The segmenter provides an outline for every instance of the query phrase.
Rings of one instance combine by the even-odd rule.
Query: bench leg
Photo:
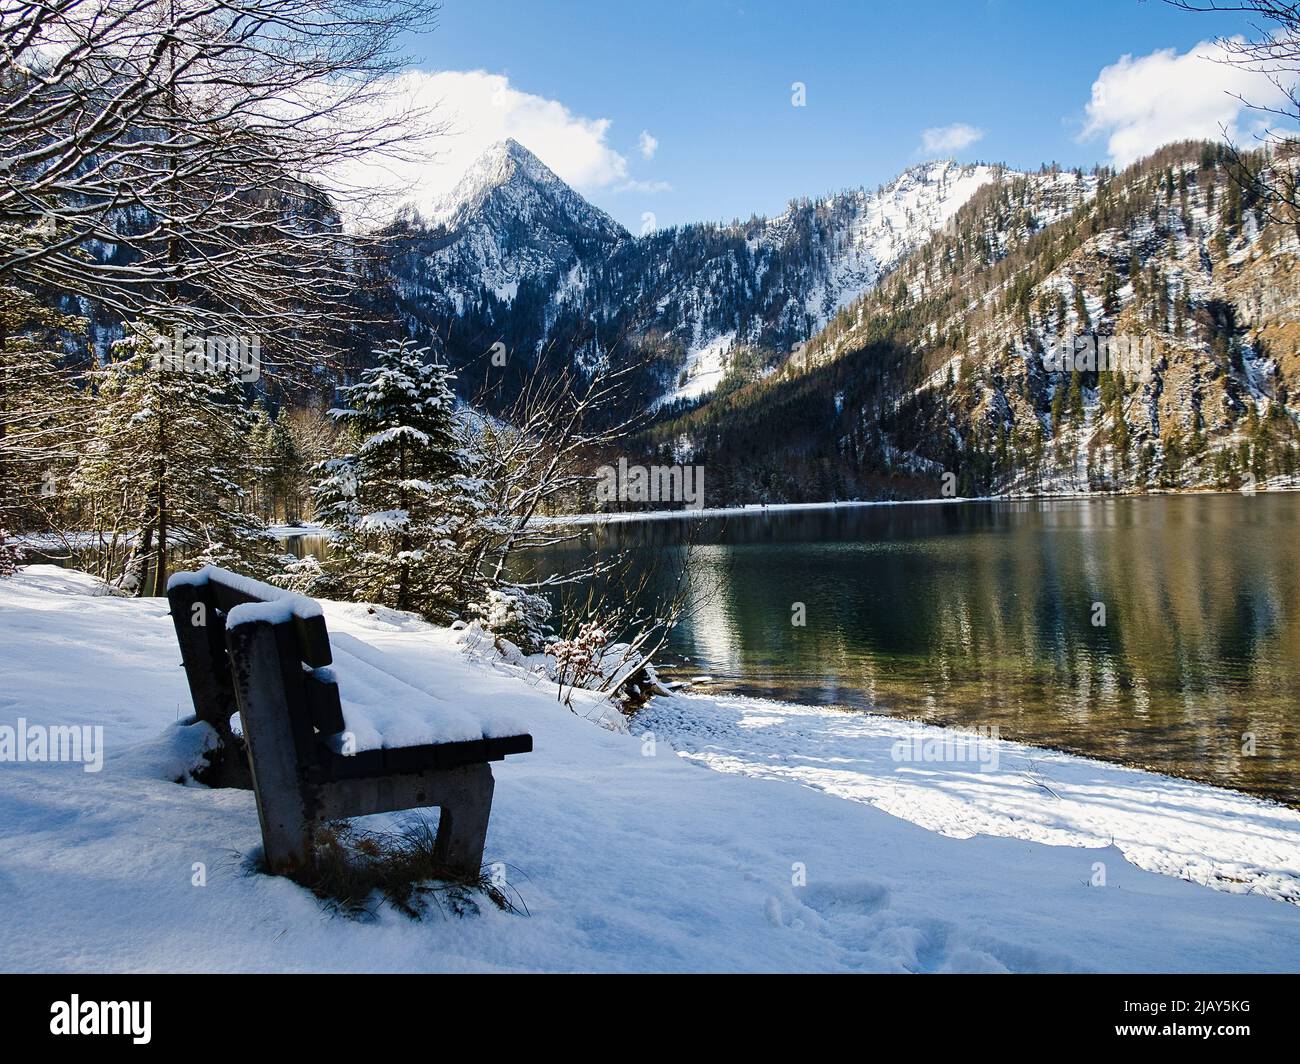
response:
[[[433,858],[453,872],[472,879],[480,873],[494,789],[494,780],[488,762],[451,769],[428,770],[419,774],[373,777],[327,782],[311,789],[311,810],[316,823],[379,813],[437,807],[440,811]]]
[[[448,772],[444,791],[439,796],[440,815],[435,847],[435,857],[450,869],[470,877],[478,876],[481,869],[494,789],[494,781],[489,764],[483,763]]]
[[[305,800],[286,698],[276,633],[271,625],[257,621],[228,631],[232,654],[234,689],[248,750],[249,765],[262,832],[266,864],[271,873],[289,875],[308,867],[313,859],[312,819]]]

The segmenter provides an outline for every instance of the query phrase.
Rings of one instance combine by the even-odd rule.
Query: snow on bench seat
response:
[[[239,606],[232,610],[226,622],[227,627],[259,620],[278,623],[294,618],[308,620],[323,616],[321,604],[310,598],[209,564],[198,571],[174,573],[168,580],[167,591],[182,586],[200,587],[215,581],[243,595],[263,601]]]
[[[317,601],[212,565],[195,572],[172,575],[167,589],[213,587],[229,606],[223,619],[226,630],[257,622],[273,624],[297,622],[304,650],[303,661],[318,681],[337,685],[344,726],[341,732],[321,738],[334,753],[346,756],[368,752],[519,736],[529,731],[520,714],[502,708],[503,698],[488,698],[470,685],[460,690],[450,689],[445,671],[434,666],[437,655],[429,627],[408,614],[362,604],[329,603],[328,625],[325,611]]]
[[[457,690],[446,685],[445,657],[440,656],[427,631],[383,633],[340,631],[330,610],[331,642],[336,662],[321,679],[332,678],[339,687],[346,732],[328,741],[336,753],[344,753],[345,740],[354,752],[516,736],[528,732],[528,725],[521,714],[503,707],[502,702],[467,688]]]

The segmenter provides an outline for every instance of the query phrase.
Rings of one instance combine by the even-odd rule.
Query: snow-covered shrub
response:
[[[600,686],[592,682],[603,679],[600,667],[610,637],[601,623],[590,621],[582,624],[572,638],[565,640],[555,640],[547,646],[545,653],[555,659],[555,680],[562,686],[586,688]]]
[[[7,541],[8,532],[0,527],[0,578],[12,576],[17,572],[21,559],[21,553],[17,547]]]
[[[477,620],[488,630],[511,641],[528,654],[538,653],[543,649],[549,632],[547,624],[553,610],[545,597],[527,592],[524,588],[504,586],[497,589],[488,589],[482,601],[471,604],[468,612],[471,619]]]
[[[314,597],[329,597],[332,582],[325,572],[319,560],[313,554],[299,558],[291,554],[283,554],[278,559],[279,571],[272,574],[267,582],[298,594]]]
[[[625,642],[610,642],[609,628],[594,621],[583,624],[571,639],[553,641],[546,647],[545,658],[551,664],[547,671],[551,679],[558,685],[561,699],[567,701],[565,690],[584,689],[605,694],[612,704],[629,713],[641,707],[654,695],[672,694],[660,681],[651,661],[636,645]]]

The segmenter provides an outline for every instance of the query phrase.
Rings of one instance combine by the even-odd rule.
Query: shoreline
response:
[[[730,506],[693,509],[585,513],[535,516],[538,526],[580,526],[678,519],[705,519],[775,513],[877,507],[923,506],[1010,502],[1040,502],[1207,496],[1300,494],[1300,475],[1279,483],[1266,482],[1250,495],[1237,489],[1199,488],[1166,490],[1156,489],[1144,492],[1080,492],[1007,494],[969,497],[880,500],[844,500],[809,502],[749,503]],[[8,542],[27,549],[40,550],[70,546],[75,549],[93,546],[98,540],[97,533],[89,531],[70,531],[62,534],[38,532],[14,533]],[[295,525],[271,524],[266,526],[266,535],[281,541],[317,536],[328,537],[334,534],[328,528],[315,521]]]
[[[1080,492],[1013,494],[967,497],[890,500],[843,500],[816,502],[750,503],[733,506],[692,509],[587,513],[538,517],[537,523],[548,526],[580,526],[678,519],[706,519],[734,516],[750,516],[774,513],[876,507],[919,506],[1014,502],[1040,502],[1132,499],[1154,497],[1163,498],[1193,496],[1228,496],[1245,494],[1238,489],[1196,488],[1173,490],[1154,490],[1143,492]],[[1295,494],[1300,491],[1300,480],[1291,483],[1260,487],[1253,495]]]
[[[924,731],[934,730],[945,734],[962,736],[976,734],[976,730],[960,723],[887,712],[880,707],[868,708],[844,702],[824,703],[791,700],[746,690],[743,682],[720,682],[711,677],[708,681],[695,684],[685,681],[672,691],[675,696],[687,699],[732,700],[791,707],[812,712],[838,713],[875,719]],[[1261,794],[1205,776],[1186,774],[1134,760],[1106,756],[1080,748],[1052,744],[1021,735],[999,733],[999,741],[1051,755],[1105,767],[1157,776],[1167,780],[1211,788],[1244,800],[1262,803],[1300,813],[1300,799],[1293,801],[1271,794]],[[660,670],[661,679],[673,680],[664,670]],[[636,723],[636,714],[630,721]]]

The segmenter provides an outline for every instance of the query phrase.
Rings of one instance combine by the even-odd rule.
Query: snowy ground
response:
[[[418,923],[382,907],[370,922],[333,917],[289,881],[248,873],[241,858],[260,844],[252,795],[172,782],[194,756],[193,730],[174,725],[191,711],[165,602],[97,596],[88,577],[36,565],[0,587],[0,725],[103,725],[106,753],[101,772],[70,764],[0,762],[0,968],[5,970],[852,971],[1300,970],[1300,907],[1262,895],[1285,895],[1300,875],[1300,820],[1291,812],[1221,791],[1053,755],[1036,769],[1058,797],[1025,777],[1027,750],[1000,747],[1000,771],[899,762],[887,756],[896,723],[731,698],[686,698],[662,703],[634,730],[651,729],[656,741],[599,727],[593,700],[571,712],[513,668],[467,648],[463,637],[385,612],[325,604],[342,670],[354,656],[388,672],[412,705],[507,708],[530,723],[536,750],[499,766],[487,860],[502,862],[531,915],[430,916]],[[1184,867],[1204,879],[1215,869],[1248,879],[1251,897],[1185,881]],[[207,867],[207,886],[193,886],[196,862]],[[1124,857],[1174,872],[1167,876],[1137,868]]]
[[[847,800],[867,803],[950,837],[1004,836],[1059,846],[1099,847],[1113,844],[1133,865],[1236,893],[1260,895],[1300,905],[1300,811],[1231,791],[1007,741],[986,744],[993,754],[982,772],[975,757],[926,759],[946,739],[964,734],[909,721],[834,709],[724,696],[663,700],[638,716],[633,731],[668,741],[684,758],[716,770],[751,777],[792,781]]]

